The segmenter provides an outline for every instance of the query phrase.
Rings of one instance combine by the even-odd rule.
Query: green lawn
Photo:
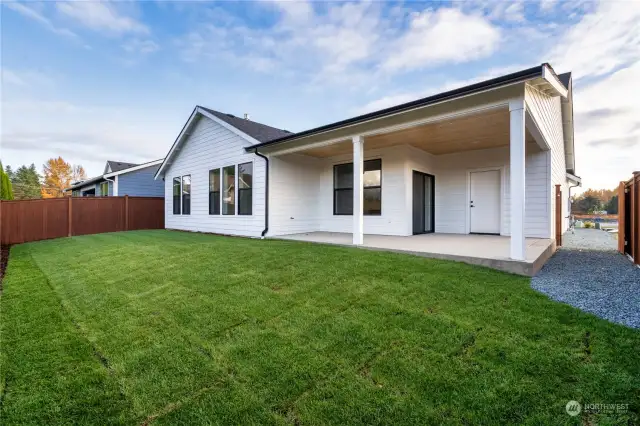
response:
[[[164,231],[141,231],[68,238],[13,246],[2,295],[1,402],[2,425],[79,423],[90,424],[395,424],[630,424],[640,422],[640,333],[552,301],[530,289],[528,279],[468,265],[397,254],[294,242],[253,240]],[[629,403],[628,413],[567,415],[564,407],[569,400],[591,403]]]

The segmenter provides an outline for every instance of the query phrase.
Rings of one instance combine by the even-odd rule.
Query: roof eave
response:
[[[363,123],[405,112],[460,98],[466,96],[500,88],[505,86],[523,82],[536,78],[542,78],[547,64],[541,65],[504,76],[477,83],[410,102],[326,125],[280,138],[250,146],[244,149],[249,152],[254,151],[260,148],[294,140],[313,135],[327,132],[345,127]]]

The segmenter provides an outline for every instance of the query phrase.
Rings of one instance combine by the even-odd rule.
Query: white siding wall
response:
[[[555,184],[561,185],[563,197],[563,231],[569,228],[569,221],[567,217],[569,212],[568,193],[568,184],[566,178],[566,166],[561,108],[561,98],[548,96],[531,87],[527,86],[525,90],[526,106],[537,123],[543,135],[551,148],[550,154],[547,160],[551,171],[551,180],[548,193],[549,203],[549,224],[551,237],[555,236],[555,222],[554,218],[555,206]]]
[[[495,168],[500,170],[502,183],[501,218],[501,235],[510,235],[509,151],[507,147],[473,151],[437,156],[426,156],[411,155],[408,168],[435,175],[435,231],[442,233],[468,233],[468,197],[469,185],[468,176],[469,170]],[[532,237],[548,238],[549,234],[547,211],[549,201],[547,197],[548,178],[547,153],[539,151],[529,145],[527,149],[526,162],[526,199],[525,236]]]
[[[254,154],[247,154],[244,149],[249,143],[240,137],[209,119],[201,117],[165,174],[165,210],[166,228],[204,232],[259,237],[264,227],[265,161]],[[253,214],[249,216],[241,216],[209,215],[209,170],[253,161]],[[191,174],[191,215],[173,215],[172,178]]]
[[[322,164],[317,158],[294,154],[270,158],[270,213],[269,236],[316,231],[319,230],[320,210],[320,200],[318,196],[320,189],[320,180]]]
[[[364,234],[399,235],[412,235],[412,171],[416,170],[434,175],[436,188],[435,211],[436,233],[467,233],[468,197],[468,170],[492,167],[500,168],[503,175],[501,231],[502,235],[509,235],[509,157],[507,148],[473,151],[448,155],[434,156],[410,146],[397,146],[382,150],[367,150],[365,141],[365,159],[382,158],[382,216],[364,216]],[[352,161],[349,155],[314,161],[306,156],[271,157],[271,174],[270,235],[317,231],[340,232],[352,232],[353,216],[333,216],[333,165]],[[550,234],[548,217],[549,201],[547,189],[549,185],[547,152],[541,152],[534,147],[528,146],[526,161],[526,205],[525,236],[530,237],[548,238]]]

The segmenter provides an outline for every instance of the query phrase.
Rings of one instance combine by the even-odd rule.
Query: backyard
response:
[[[159,230],[125,232],[58,239],[12,246],[1,297],[1,420],[3,424],[469,424],[632,424],[640,422],[640,331],[616,325],[552,300],[530,288],[529,279],[469,265],[397,254],[289,241],[255,240]],[[616,412],[584,412],[573,418],[564,409],[570,399],[586,403],[629,404]]]

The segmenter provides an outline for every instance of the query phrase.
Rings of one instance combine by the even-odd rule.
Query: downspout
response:
[[[265,227],[261,234],[261,238],[264,239],[268,231],[269,227],[269,159],[264,155],[258,152],[257,147],[254,151],[254,154],[264,159],[266,167],[265,172]]]

